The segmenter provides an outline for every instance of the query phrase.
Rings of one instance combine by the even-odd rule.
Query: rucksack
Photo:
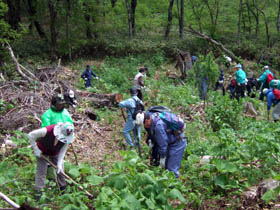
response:
[[[231,82],[231,86],[234,87],[238,84],[237,83],[236,79],[232,79]]]
[[[180,137],[180,134],[182,134],[185,126],[184,122],[176,115],[174,113],[168,112],[163,112],[158,114],[159,118],[164,121],[169,129],[173,132],[176,137]]]
[[[170,112],[171,112],[168,107],[163,106],[159,105],[160,106],[153,106],[146,110],[147,112],[154,113]]]
[[[136,115],[139,113],[143,112],[145,110],[144,107],[144,106],[140,100],[135,100],[137,99],[131,98],[135,101],[136,105],[136,106],[133,113],[132,112],[132,117],[134,121],[136,119]]]
[[[280,98],[280,90],[276,89],[273,89],[273,92],[277,100],[279,100]]]
[[[267,73],[266,83],[269,84],[274,78],[272,74],[273,73]]]

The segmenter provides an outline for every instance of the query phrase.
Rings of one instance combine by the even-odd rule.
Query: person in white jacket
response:
[[[45,182],[47,171],[48,164],[41,156],[42,154],[50,159],[53,163],[57,165],[57,174],[58,174],[57,178],[59,187],[61,191],[65,190],[66,186],[66,182],[64,178],[60,173],[64,171],[64,157],[66,153],[69,144],[71,144],[74,140],[74,128],[72,124],[68,122],[64,123],[59,123],[35,130],[29,133],[28,136],[30,143],[34,151],[34,153],[37,159],[37,165],[36,174],[35,178],[36,190],[38,194],[37,200],[39,200],[42,194],[42,191],[45,186]]]

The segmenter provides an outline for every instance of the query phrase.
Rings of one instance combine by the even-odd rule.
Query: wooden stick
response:
[[[79,163],[78,165],[78,159],[76,153],[74,149],[73,144],[69,144],[71,145],[71,148],[73,152],[75,159],[76,164],[78,167]]]
[[[69,176],[63,172],[61,172],[59,173],[67,179],[71,181],[76,185],[77,185],[77,186],[80,190],[85,192],[86,194],[87,195],[92,198],[93,198],[93,195],[86,190],[76,182]],[[50,165],[56,169],[57,169],[57,166],[45,156],[43,155],[41,155],[41,158],[48,162]]]
[[[0,193],[0,198],[1,198],[15,208],[20,208],[20,206],[13,201],[11,199],[1,192]]]

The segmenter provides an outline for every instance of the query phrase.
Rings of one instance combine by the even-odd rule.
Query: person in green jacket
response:
[[[263,91],[265,88],[269,88],[269,84],[273,78],[274,76],[272,72],[270,71],[269,66],[265,66],[264,65],[263,70],[265,70],[263,74],[256,80],[260,83],[261,83],[260,94],[260,95],[259,99],[262,100],[264,99],[264,95]]]
[[[269,88],[274,88],[280,90],[280,81],[275,79],[273,79],[269,84]]]
[[[66,103],[62,94],[57,94],[53,96],[51,102],[51,106],[42,116],[42,124],[41,126],[42,128],[47,126],[56,124],[59,122],[64,123],[68,122],[72,124],[73,124],[73,121],[70,114],[65,107]]]
[[[243,97],[245,96],[245,91],[247,79],[246,78],[246,74],[242,69],[242,68],[241,64],[237,64],[235,67],[236,71],[236,79],[237,83],[236,90],[236,99],[239,101],[240,96]]]

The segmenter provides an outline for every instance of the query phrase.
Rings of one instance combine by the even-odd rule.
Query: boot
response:
[[[275,123],[279,122],[278,121],[278,119],[274,120]]]
[[[36,191],[35,198],[37,202],[39,202],[42,196],[43,192],[42,190],[38,190],[40,191]]]

